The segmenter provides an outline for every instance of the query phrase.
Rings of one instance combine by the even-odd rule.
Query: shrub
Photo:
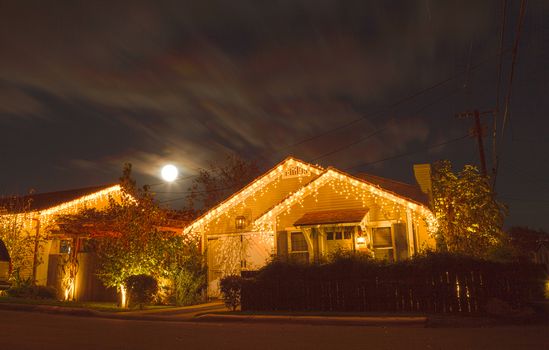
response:
[[[56,299],[57,295],[57,292],[55,288],[47,286],[37,285],[22,283],[7,290],[6,293],[9,296],[18,298],[37,299]]]
[[[241,297],[242,281],[242,277],[235,275],[231,275],[225,277],[221,279],[220,284],[220,290],[222,294],[225,305],[232,310],[235,311],[238,306],[240,306]]]
[[[282,311],[301,310],[359,312],[411,312],[477,314],[491,312],[499,307],[496,303],[488,306],[490,298],[497,298],[508,304],[512,309],[521,310],[528,302],[542,298],[546,275],[541,266],[527,263],[500,263],[447,253],[428,253],[395,263],[383,262],[343,251],[324,265],[302,265],[274,261],[261,269],[255,277],[245,280],[240,290],[242,311]]]
[[[138,275],[134,275],[127,278],[126,283],[127,288],[129,296],[129,302],[133,305],[137,304],[141,310],[145,304],[150,303],[158,289],[158,284],[155,278],[149,275],[142,274]]]
[[[35,294],[37,299],[56,299],[57,295],[57,290],[54,288],[49,286],[45,286],[39,285],[40,286],[35,286]]]
[[[176,305],[183,305],[183,306],[196,304],[203,299],[203,292],[207,284],[206,275],[200,271],[195,271],[182,267],[176,273],[173,281],[174,285],[173,296]]]
[[[172,267],[169,272],[169,277],[172,282],[171,297],[172,301],[177,305],[190,305],[195,304],[203,300],[205,296],[205,291],[207,284],[207,268],[205,263],[203,254],[194,247],[186,248],[185,254],[179,257],[178,261]]]

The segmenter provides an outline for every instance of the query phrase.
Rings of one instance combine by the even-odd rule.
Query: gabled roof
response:
[[[369,174],[364,173],[360,173],[355,175],[355,177],[366,181],[383,189],[398,195],[412,200],[418,203],[428,206],[429,204],[429,200],[428,195],[424,193],[418,185],[413,185],[389,179]]]
[[[301,188],[301,189],[288,196],[257,219],[255,221],[256,226],[260,226],[265,219],[270,218],[280,210],[294,204],[299,197],[308,195],[313,191],[324,185],[333,179],[346,180],[350,181],[352,185],[361,186],[370,191],[383,196],[390,200],[406,205],[409,209],[421,211],[423,215],[432,215],[427,205],[416,200],[382,187],[374,183],[358,177],[353,176],[337,169],[330,167],[321,175]]]
[[[83,197],[95,194],[95,193],[111,189],[114,190],[119,190],[119,185],[115,184],[110,184],[106,185],[96,186],[83,188],[52,192],[31,194],[22,196],[13,196],[0,198],[0,210],[3,209],[8,213],[33,212],[45,210],[61,205],[65,203],[71,202]]]
[[[368,209],[357,209],[353,210],[331,210],[327,211],[307,212],[299,219],[294,223],[294,226],[302,226],[324,224],[331,224],[354,223],[360,223],[368,212]]]
[[[281,174],[285,165],[294,163],[311,171],[317,175],[321,174],[325,170],[319,166],[302,161],[291,156],[289,156],[266,172],[262,175],[255,179],[249,184],[203,214],[188,225],[184,230],[186,234],[201,226],[211,221],[215,217],[221,214],[225,210],[241,203],[245,198],[260,190],[277,177]]]

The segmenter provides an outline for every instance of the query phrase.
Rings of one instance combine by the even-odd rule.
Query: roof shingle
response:
[[[78,199],[83,196],[89,195],[113,186],[116,184],[105,185],[74,189],[61,191],[42,193],[31,194],[23,196],[18,196],[4,197],[0,198],[0,209],[3,209],[9,213],[16,213],[24,211],[39,211],[54,207],[63,203]]]

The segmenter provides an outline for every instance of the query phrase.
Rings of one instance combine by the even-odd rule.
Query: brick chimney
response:
[[[431,198],[432,193],[431,170],[431,164],[415,164],[413,167],[414,174],[416,181],[420,187],[421,191],[425,193]]]

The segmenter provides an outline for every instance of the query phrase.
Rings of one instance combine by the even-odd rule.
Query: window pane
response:
[[[354,230],[354,227],[345,227],[344,232],[344,239],[351,239],[352,235],[352,231]]]
[[[90,239],[82,238],[84,239],[80,239],[79,250],[79,252],[90,252],[91,250],[91,243]]]
[[[60,242],[59,253],[64,254],[68,254],[70,253],[71,245],[71,241],[69,240],[61,240]]]
[[[341,240],[342,238],[342,232],[340,231],[341,232],[336,232],[336,240]]]
[[[376,247],[392,247],[392,243],[391,228],[389,227],[384,227],[380,228],[373,228],[373,246]]]
[[[293,252],[298,251],[308,251],[308,247],[303,233],[301,232],[292,232],[291,235],[291,247]]]
[[[393,249],[374,249],[374,251],[375,259],[382,260],[386,260],[390,262],[393,262],[394,260],[394,256]]]
[[[327,240],[333,240],[334,238],[334,232],[327,232]]]

